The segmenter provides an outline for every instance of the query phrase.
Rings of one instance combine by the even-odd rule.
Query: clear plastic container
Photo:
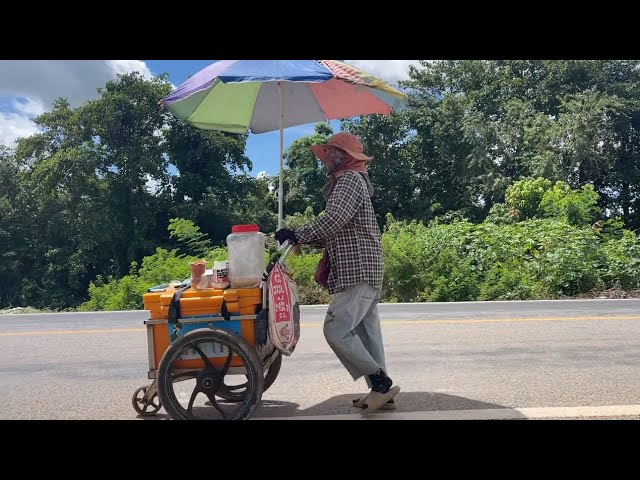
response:
[[[260,285],[265,267],[265,235],[259,231],[258,225],[237,225],[232,227],[232,233],[227,237],[227,241],[229,260],[229,280],[232,288],[254,288]]]

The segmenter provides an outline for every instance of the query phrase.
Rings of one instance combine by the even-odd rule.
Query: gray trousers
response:
[[[354,380],[364,376],[368,386],[371,387],[371,382],[367,376],[381,369],[387,372],[385,362],[384,350],[380,320],[377,307],[380,299],[380,290],[365,283],[357,284],[335,295],[328,309],[323,330],[327,342]]]

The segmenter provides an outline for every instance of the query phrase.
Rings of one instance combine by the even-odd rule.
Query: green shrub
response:
[[[286,263],[294,281],[297,285],[301,304],[325,304],[330,302],[330,296],[327,291],[318,285],[314,279],[316,269],[318,264],[322,257],[322,254],[304,254],[302,255],[290,255],[287,259]]]
[[[545,192],[540,204],[540,210],[543,217],[563,217],[570,223],[574,225],[582,225],[591,224],[600,213],[600,211],[597,205],[600,197],[591,184],[585,185],[580,190],[572,190],[568,184],[564,182],[557,182],[553,187]]]
[[[198,258],[179,255],[178,250],[168,250],[158,247],[155,254],[145,257],[142,262],[142,266],[138,269],[135,261],[131,266],[130,273],[120,279],[109,278],[105,281],[101,276],[95,282],[91,282],[89,289],[89,300],[80,306],[80,310],[89,311],[143,309],[143,295],[151,287],[169,282],[173,280],[182,281],[190,277],[190,263]],[[221,248],[207,255],[208,256],[219,257]]]
[[[526,263],[508,260],[504,263],[496,263],[487,273],[479,289],[479,300],[527,300],[548,298],[551,296],[541,281],[538,281],[533,273]]]
[[[389,214],[382,238],[384,261],[383,301],[394,302],[540,299],[566,297],[607,288],[640,289],[640,241],[635,233],[624,229],[620,218],[590,224],[596,214],[597,193],[589,186],[573,191],[560,181],[552,187],[549,182],[527,180],[516,184],[507,195],[510,203],[495,205],[486,221],[479,224],[453,218],[447,220],[437,219],[430,223],[397,221]],[[144,258],[140,267],[133,263],[129,275],[119,279],[99,277],[89,288],[90,299],[81,308],[85,310],[117,310],[142,308],[142,296],[150,286],[190,277],[189,263],[198,257],[180,255],[180,251],[157,248],[155,253]],[[288,257],[287,264],[298,287],[302,304],[324,304],[330,301],[329,293],[314,282],[315,271],[323,253],[304,246],[304,255]],[[215,248],[204,252],[208,263],[227,258],[227,249]],[[313,219],[311,210],[302,215],[288,217],[289,223],[301,225]],[[276,242],[268,238],[266,258],[277,251]],[[514,207],[532,218],[518,222]],[[188,224],[191,237],[204,241]]]
[[[621,238],[610,238],[604,245],[603,249],[606,260],[606,267],[604,273],[604,278],[608,287],[616,287],[624,289],[636,289],[640,288],[640,240],[636,234],[630,231],[624,230]]]

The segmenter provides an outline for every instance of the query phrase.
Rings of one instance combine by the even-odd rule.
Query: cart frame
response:
[[[167,319],[145,320],[148,352],[148,379],[152,380],[151,384],[139,387],[134,393],[132,399],[132,404],[136,412],[143,417],[156,415],[162,406],[159,398],[158,387],[158,373],[168,351],[176,340],[171,340],[160,361],[157,361],[154,326],[165,325],[169,328],[170,321]],[[243,336],[224,328],[223,325],[228,322],[253,321],[252,329],[255,328],[255,321],[258,315],[235,315],[224,318],[218,315],[198,317],[194,319],[188,318],[180,319],[180,325],[207,325],[205,327],[187,332],[179,338],[187,337],[195,332],[222,330],[243,341]],[[260,371],[263,374],[270,371],[272,377],[264,385],[264,391],[272,384],[279,371],[282,355],[267,336],[266,346],[251,345],[257,356],[261,360]],[[260,286],[262,290],[262,310],[268,310],[268,279],[274,263],[272,261],[265,271]],[[282,265],[295,246],[286,241],[279,249],[280,256],[277,262]],[[247,367],[227,366],[224,375],[247,375]],[[199,370],[195,369],[174,369],[173,372],[180,373],[194,372],[194,376]],[[256,403],[260,402],[263,390],[261,387]],[[231,351],[227,356],[232,357]],[[173,383],[181,381],[176,379]],[[273,365],[274,371],[270,370]]]

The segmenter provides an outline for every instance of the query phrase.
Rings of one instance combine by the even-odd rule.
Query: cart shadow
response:
[[[401,392],[395,397],[396,409],[392,412],[399,413],[431,412],[460,410],[478,410],[501,409],[512,410],[508,416],[515,419],[527,417],[503,405],[480,401],[464,397],[440,393],[424,392]],[[353,407],[352,401],[359,396],[355,394],[344,394],[332,397],[310,407],[301,409],[299,404],[291,402],[263,399],[260,405],[255,411],[251,418],[261,418],[266,419],[271,418],[343,415],[361,413],[360,409]]]
[[[396,409],[391,412],[398,413],[404,413],[454,411],[485,410],[497,409],[510,410],[509,417],[513,419],[525,419],[525,416],[508,407],[498,404],[480,401],[464,397],[440,393],[424,392],[401,392],[395,397]],[[307,408],[300,408],[299,404],[292,402],[267,399],[263,399],[252,415],[251,419],[263,419],[288,418],[316,416],[326,416],[330,420],[332,415],[352,415],[362,412],[357,408],[353,407],[352,402],[359,395],[355,394],[344,394],[334,396]],[[146,417],[138,416],[137,419],[148,420],[168,420],[172,418],[162,409],[155,415]],[[381,411],[382,416],[387,412]]]

